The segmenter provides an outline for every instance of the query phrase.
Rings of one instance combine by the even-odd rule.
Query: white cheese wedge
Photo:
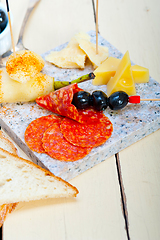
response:
[[[88,34],[83,32],[80,32],[76,34],[75,35],[71,40],[71,42],[73,38],[74,39],[78,41],[78,39],[85,39],[89,41],[90,41],[90,37],[91,38]],[[70,44],[69,42],[68,46]]]
[[[109,57],[109,55],[108,48],[104,46],[98,46],[98,55],[96,52],[96,44],[92,43],[88,40],[87,39],[79,38],[80,39],[75,39],[77,40],[80,47],[86,54],[89,59],[92,63],[94,68],[96,68]]]
[[[53,64],[61,68],[77,68],[84,69],[85,65],[86,54],[85,54],[83,50],[81,50],[75,38],[72,38],[70,42],[69,43],[66,48],[65,48],[60,51],[54,51],[50,53],[50,54],[45,57],[45,60],[48,61]]]
[[[96,68],[103,62],[103,61],[107,59],[109,55],[108,52],[108,48],[103,46],[99,46],[98,49],[98,54],[96,54],[96,45],[90,42],[90,37],[87,33],[80,32],[73,37],[65,48],[59,51],[53,51],[48,55],[45,58],[45,60],[61,68],[77,68],[84,69],[85,65],[86,57],[88,57],[92,63],[95,69]]]

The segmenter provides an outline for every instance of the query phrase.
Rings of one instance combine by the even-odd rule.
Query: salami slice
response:
[[[43,96],[40,97],[36,99],[36,103],[40,106],[59,115],[68,117],[72,119],[78,120],[79,115],[78,112],[77,108],[72,104],[71,104],[72,102],[74,93],[81,90],[76,83],[75,83],[57,90],[47,95]]]
[[[49,116],[44,116],[36,119],[30,123],[26,129],[25,134],[25,141],[29,148],[34,151],[40,153],[44,153],[45,151],[42,145],[42,140],[43,134],[49,127],[55,123],[60,122],[61,122],[62,119],[63,118],[55,115],[47,115]]]
[[[91,108],[90,109],[82,110],[76,108],[72,103],[74,93],[83,90],[78,87],[77,83],[75,83],[57,90],[47,95],[43,96],[40,97],[36,99],[36,103],[40,106],[52,112],[75,120],[82,123],[89,122],[89,123],[94,122],[98,120],[102,117],[103,113],[95,110]]]
[[[75,146],[67,141],[63,136],[60,129],[60,123],[55,123],[55,124],[48,128],[45,132],[42,139],[43,145],[43,147],[48,154],[49,155],[53,158],[63,161],[75,161],[80,159],[84,157],[90,152],[92,148],[80,147]]]
[[[101,118],[99,122],[91,123],[92,124],[84,123],[84,124],[76,122],[76,121],[69,119],[66,118],[62,120],[61,125],[61,130],[63,135],[68,141],[74,145],[84,147],[96,147],[104,143],[111,135],[113,130],[113,126],[109,119],[104,115],[103,114],[103,118]]]

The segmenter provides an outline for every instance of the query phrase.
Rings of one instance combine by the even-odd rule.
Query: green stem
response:
[[[79,83],[87,81],[95,78],[95,76],[93,72],[90,73],[82,76],[77,79],[70,81],[71,82],[65,81],[55,81],[54,84],[54,90],[56,90],[69,85],[75,83]]]

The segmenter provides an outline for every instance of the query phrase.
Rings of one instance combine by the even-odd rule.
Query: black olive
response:
[[[116,92],[111,95],[108,99],[110,109],[114,110],[118,110],[123,108],[127,105],[129,97],[128,98],[128,94],[122,91],[118,91],[120,92]]]
[[[104,92],[100,91],[96,90],[98,91],[94,91],[92,94],[92,96],[91,101],[94,108],[99,111],[102,111],[106,109],[108,105],[108,100],[107,96]]]
[[[7,17],[4,11],[2,10],[0,10],[0,33],[3,32],[4,29],[6,28],[8,21]]]
[[[90,105],[90,93],[89,93],[85,91],[80,91],[78,92],[77,92],[74,94],[72,104],[76,106],[77,108],[81,109],[85,109],[89,107]]]

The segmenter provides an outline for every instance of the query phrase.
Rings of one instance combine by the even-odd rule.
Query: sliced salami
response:
[[[43,96],[40,97],[36,99],[36,103],[40,106],[52,112],[75,120],[82,123],[89,122],[89,123],[94,122],[98,120],[102,117],[103,113],[95,110],[91,108],[90,109],[82,110],[78,109],[72,104],[73,96],[75,93],[82,90],[78,87],[77,83],[75,83],[50,93],[50,94]]]
[[[64,87],[58,90],[54,91],[47,95],[43,96],[40,97],[36,99],[36,103],[40,106],[59,115],[68,117],[72,119],[78,120],[79,116],[77,108],[72,104],[71,104],[72,102],[74,93],[81,90],[78,86],[77,84],[71,84],[71,85]]]
[[[61,130],[63,135],[68,141],[74,145],[84,147],[96,147],[104,143],[111,135],[113,130],[113,126],[109,119],[104,115],[103,116],[98,123],[98,121],[94,123],[89,124],[87,123],[82,124],[70,119],[65,118],[65,119],[62,120],[61,125]]]
[[[49,127],[55,123],[60,122],[61,122],[62,119],[63,118],[55,115],[47,115],[49,116],[44,116],[36,119],[30,123],[26,129],[25,134],[25,141],[29,148],[34,151],[40,153],[44,153],[45,151],[42,145],[42,138],[44,133]]]
[[[92,148],[90,146],[89,148],[83,147],[79,147],[75,146],[67,141],[63,136],[60,129],[60,123],[55,123],[55,124],[48,128],[45,132],[42,139],[43,145],[43,147],[48,155],[49,155],[53,158],[63,161],[75,161],[80,159],[84,157],[90,152]]]

